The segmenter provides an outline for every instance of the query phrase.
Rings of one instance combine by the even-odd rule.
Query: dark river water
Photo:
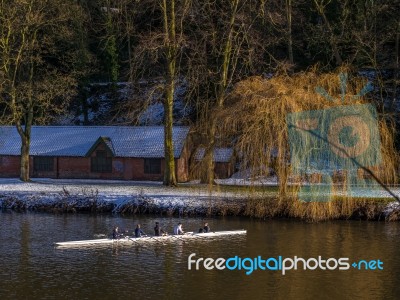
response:
[[[213,230],[247,229],[248,235],[205,240],[177,241],[164,244],[157,243],[137,245],[90,247],[74,249],[56,249],[53,243],[61,241],[91,239],[100,234],[109,233],[114,225],[131,230],[140,222],[144,231],[151,232],[155,221],[160,221],[164,228],[169,229],[181,219],[186,230],[197,230],[203,219],[188,219],[145,217],[126,217],[107,215],[24,213],[0,212],[0,299],[298,299],[400,299],[400,248],[398,244],[400,237],[400,223],[342,221],[313,224],[298,221],[280,220],[260,221],[243,218],[216,218],[207,220]],[[347,270],[302,270],[287,270],[284,276],[280,270],[256,270],[248,276],[245,270],[206,270],[201,266],[200,270],[188,270],[188,256],[193,253],[202,258],[258,257],[311,258],[349,258],[349,264],[361,260],[381,260],[383,270],[361,270],[351,267]]]

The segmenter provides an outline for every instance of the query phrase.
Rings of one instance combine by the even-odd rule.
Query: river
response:
[[[72,240],[92,239],[97,235],[111,232],[113,226],[117,225],[121,228],[132,230],[137,223],[141,224],[144,231],[150,233],[155,221],[159,221],[168,230],[180,220],[186,230],[197,230],[204,220],[193,218],[173,218],[149,216],[132,216],[126,217],[108,214],[71,214],[23,213],[4,211],[0,213],[0,299],[229,299],[395,299],[400,293],[400,265],[398,241],[400,237],[400,223],[341,221],[314,223],[292,220],[272,220],[262,221],[236,217],[214,218],[206,219],[213,230],[247,229],[247,235],[205,240],[175,241],[164,244],[158,243],[141,245],[89,247],[77,249],[56,249],[53,242]],[[201,265],[199,270],[188,270],[188,256],[196,252],[196,258],[258,257],[274,257],[331,258],[348,257],[350,262],[362,260],[381,260],[383,270],[359,270],[352,267],[348,270],[288,270],[284,276],[281,271],[257,270],[247,276],[245,270],[207,270]]]

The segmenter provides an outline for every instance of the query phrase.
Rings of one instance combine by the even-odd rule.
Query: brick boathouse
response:
[[[213,152],[214,172],[214,176],[218,179],[223,179],[231,177],[234,172],[235,163],[234,156],[234,152],[233,148],[216,147]],[[197,149],[197,150],[194,156],[196,162],[201,162],[204,158],[205,152],[205,148],[201,147]]]
[[[31,135],[30,160],[30,177],[92,179],[150,180],[162,180],[164,171],[164,128],[160,126],[149,127],[89,126],[33,126]],[[18,177],[20,173],[20,153],[21,141],[15,126],[0,126],[0,177]],[[187,147],[187,136],[189,131],[189,127],[173,127],[174,154],[176,167],[176,174],[178,182],[184,182],[189,180],[188,161],[189,153]]]

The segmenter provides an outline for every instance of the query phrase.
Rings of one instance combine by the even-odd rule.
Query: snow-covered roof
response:
[[[31,134],[31,143],[30,154],[38,156],[79,156],[84,157],[94,144],[101,137],[107,137],[110,142],[108,146],[112,147],[116,157],[164,158],[164,128],[161,126],[139,126],[135,127],[131,126],[33,126]],[[20,155],[21,140],[15,127],[11,126],[0,126],[0,155]],[[189,127],[179,126],[175,126],[173,130],[174,156],[178,159],[184,146],[185,141],[189,131]]]
[[[111,154],[113,155],[111,156],[115,156],[115,152],[114,147],[112,141],[109,137],[99,137],[99,138],[92,146],[86,154],[86,156],[90,156],[97,148],[99,145],[99,144],[103,143]]]
[[[222,148],[218,147],[214,149],[213,158],[214,162],[230,162],[231,159],[233,154],[233,148]],[[205,152],[205,148],[201,148],[198,148],[195,154],[195,158],[197,161],[201,161],[203,159]]]

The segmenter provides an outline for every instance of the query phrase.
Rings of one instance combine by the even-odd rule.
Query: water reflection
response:
[[[116,298],[139,299],[246,299],[270,298],[279,299],[314,299],[391,298],[399,292],[400,278],[397,274],[400,267],[397,243],[400,232],[399,223],[339,221],[314,224],[288,220],[258,221],[241,218],[224,218],[207,220],[213,229],[224,230],[244,228],[248,230],[247,236],[236,236],[220,239],[180,241],[160,243],[87,247],[78,249],[55,249],[53,243],[57,241],[85,239],[93,239],[95,234],[109,234],[114,225],[131,230],[139,221],[146,232],[151,232],[155,221],[160,221],[164,228],[171,228],[179,220],[172,218],[137,217],[120,217],[109,215],[60,215],[25,213],[0,213],[0,259],[1,263],[0,280],[0,299],[52,298],[69,299],[112,299]],[[192,253],[196,253],[197,257],[226,258],[236,255],[243,257],[276,257],[280,255],[287,257],[348,257],[352,260],[365,259],[381,259],[384,263],[384,271],[320,271],[290,271],[283,277],[280,272],[266,271],[256,271],[248,277],[244,271],[221,271],[187,271],[187,257]],[[185,228],[195,230],[204,221],[200,219],[182,219]]]

